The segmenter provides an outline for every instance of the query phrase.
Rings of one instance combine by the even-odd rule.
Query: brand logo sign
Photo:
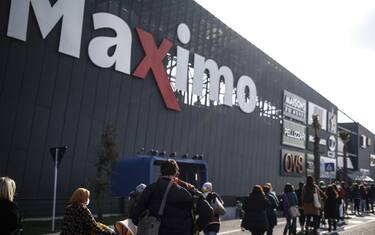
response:
[[[282,149],[281,156],[281,175],[286,176],[300,176],[304,174],[305,172],[305,154],[301,152],[290,151],[285,149]]]
[[[309,102],[308,105],[309,106],[308,109],[309,110],[308,115],[308,123],[310,126],[313,122],[313,116],[317,116],[322,130],[327,130],[327,110],[311,102]]]
[[[284,116],[286,116],[301,122],[306,123],[306,100],[286,90],[284,90],[284,103],[283,101],[284,106],[283,113],[284,111]]]
[[[321,178],[336,178],[336,159],[334,159],[326,157],[321,156],[320,159],[320,174]],[[333,164],[333,168],[332,166]]]
[[[148,73],[152,73],[166,107],[171,110],[180,111],[181,109],[170,84],[163,61],[173,45],[169,40],[165,39],[158,45],[152,34],[136,27],[136,32],[145,55],[133,71],[131,61],[133,37],[130,27],[123,19],[115,15],[103,12],[93,13],[93,29],[97,30],[106,28],[112,30],[116,36],[99,36],[92,38],[88,45],[88,54],[91,61],[100,68],[112,68],[121,73],[131,75],[144,80]],[[27,41],[27,31],[30,9],[32,8],[43,38],[46,38],[53,28],[61,21],[61,29],[59,47],[59,52],[73,57],[80,58],[81,42],[84,14],[85,0],[59,0],[52,6],[49,0],[12,0],[10,9],[7,36],[24,41]],[[203,76],[206,69],[210,75],[209,88],[209,99],[213,101],[219,101],[219,89],[220,77],[225,81],[224,105],[229,107],[233,106],[233,99],[234,81],[233,74],[230,68],[224,65],[219,67],[215,61],[194,53],[194,75],[192,93],[201,97],[203,93]],[[246,75],[240,76],[236,85],[236,100],[241,110],[246,113],[250,113],[254,111],[256,104],[257,90],[252,78]],[[187,91],[188,77],[188,68],[190,51],[177,45],[176,90]],[[187,44],[190,40],[190,31],[187,25],[179,24],[177,31],[177,37],[182,44]],[[108,52],[110,48],[116,48],[110,56]]]
[[[306,127],[303,125],[298,124],[284,119],[283,122],[283,133],[282,144],[283,144],[299,148],[305,149],[306,145]]]
[[[336,153],[335,155],[336,149],[336,139],[334,135],[330,135],[330,137],[328,139],[328,157],[335,157]]]

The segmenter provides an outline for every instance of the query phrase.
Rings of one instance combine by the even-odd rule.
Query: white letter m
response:
[[[60,20],[62,17],[62,27],[60,37],[59,52],[79,58],[80,53],[84,8],[85,0],[58,0],[52,7],[49,0],[12,0],[11,3],[7,35],[14,38],[24,41],[26,41],[29,13],[30,3],[32,6],[36,17],[43,39],[45,39],[52,29]]]

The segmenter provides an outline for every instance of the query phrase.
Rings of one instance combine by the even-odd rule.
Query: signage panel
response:
[[[313,122],[313,116],[316,115],[318,116],[319,123],[321,124],[321,129],[323,130],[327,130],[327,110],[311,102],[309,102],[308,112],[308,123],[310,126]]]
[[[314,155],[312,154],[307,154],[307,158],[306,163],[307,161],[306,168],[306,174],[309,175],[313,176],[314,174]]]
[[[305,173],[305,154],[302,152],[291,151],[286,149],[282,149],[281,154],[281,160],[280,164],[281,170],[281,175],[284,176],[294,176],[298,177],[299,176],[303,176]]]
[[[282,144],[291,146],[304,149],[306,148],[306,127],[303,125],[292,122],[284,119],[283,122],[283,132]]]
[[[329,158],[327,157],[321,156],[320,159],[320,176],[321,178],[332,179],[336,178],[336,159]]]
[[[326,154],[328,150],[328,141],[329,135],[327,132],[321,131],[319,133],[320,140],[319,143],[319,152],[325,154]],[[309,127],[308,129],[307,127],[307,149],[311,151],[315,150],[314,149],[315,134],[313,128]]]
[[[306,110],[307,105],[306,100],[286,90],[284,90],[284,96],[283,100],[284,108],[283,110],[284,116],[306,123],[306,114],[307,108]]]
[[[372,155],[371,153],[370,158],[370,167],[375,167],[375,155]]]
[[[337,115],[333,110],[330,112],[328,112],[328,131],[334,134],[338,133],[337,132]]]

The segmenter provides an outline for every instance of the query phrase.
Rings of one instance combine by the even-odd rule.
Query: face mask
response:
[[[90,201],[90,199],[88,198],[86,203],[84,204],[89,205]]]

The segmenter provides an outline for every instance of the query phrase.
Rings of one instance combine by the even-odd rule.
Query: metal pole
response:
[[[54,232],[55,228],[55,215],[56,203],[56,199],[57,183],[57,178],[58,162],[58,148],[56,148],[55,157],[55,164],[54,181],[54,191],[53,204],[52,227],[52,232]]]

